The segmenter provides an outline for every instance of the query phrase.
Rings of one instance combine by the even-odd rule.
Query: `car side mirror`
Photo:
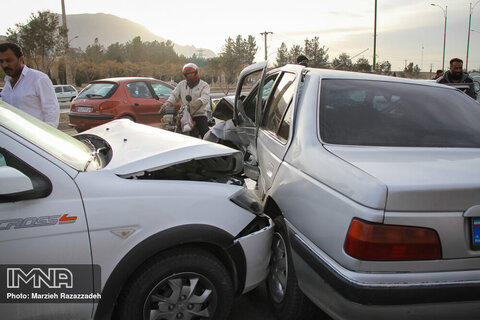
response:
[[[474,86],[475,92],[478,92],[476,93],[480,92],[480,82],[478,81],[474,81]]]
[[[0,189],[0,195],[11,195],[17,193],[29,191],[33,190],[33,186],[32,182],[29,177],[24,174],[18,170],[12,167],[6,166],[0,166],[0,182],[1,180]]]

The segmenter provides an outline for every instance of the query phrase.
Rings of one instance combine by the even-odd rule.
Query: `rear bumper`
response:
[[[115,117],[113,115],[103,114],[85,114],[73,113],[69,113],[69,117],[72,118],[84,119],[95,120],[111,120]]]
[[[478,318],[480,310],[480,270],[473,270],[453,272],[419,273],[358,273],[345,269],[322,253],[318,253],[311,245],[301,239],[294,231],[290,230],[289,235],[296,272],[300,286],[307,296],[325,311],[335,318],[350,319],[361,319],[365,318],[377,319],[410,317],[415,314],[422,314],[422,319],[439,318],[451,316],[450,312],[462,312],[462,319]]]
[[[114,115],[104,114],[85,114],[70,112],[69,115],[70,126],[80,129],[85,130],[108,122],[114,120]]]

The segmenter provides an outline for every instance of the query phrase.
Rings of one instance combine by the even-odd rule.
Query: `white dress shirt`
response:
[[[1,99],[6,102],[54,127],[58,127],[60,109],[52,83],[47,75],[37,70],[31,69],[26,66],[24,66],[20,77],[12,89],[11,84],[11,77],[6,75],[4,79],[5,85],[1,93]]]

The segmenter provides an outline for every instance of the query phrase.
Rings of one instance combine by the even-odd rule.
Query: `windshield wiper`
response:
[[[103,98],[103,95],[97,94],[86,94],[87,98]]]

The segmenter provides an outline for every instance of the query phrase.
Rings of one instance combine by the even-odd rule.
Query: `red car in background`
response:
[[[112,78],[96,80],[91,82],[78,94],[77,98],[72,101],[69,116],[70,125],[80,132],[116,119],[126,118],[135,122],[155,126],[159,126],[161,122],[161,116],[158,112],[162,104],[167,100],[174,88],[175,87],[165,82],[153,78],[139,77],[123,77],[121,78]]]

